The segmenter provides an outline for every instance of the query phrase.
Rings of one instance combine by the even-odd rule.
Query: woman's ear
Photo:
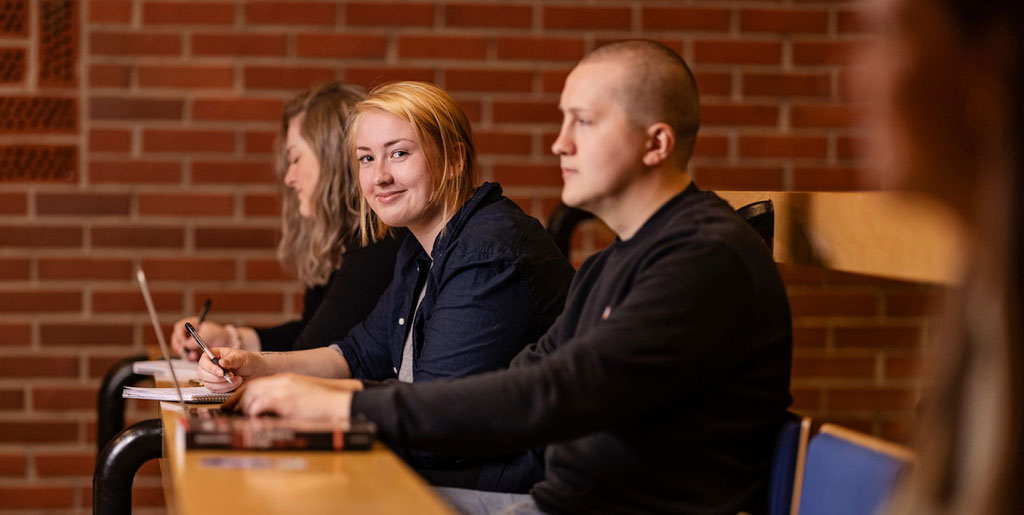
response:
[[[647,144],[646,151],[643,157],[643,163],[647,166],[656,166],[667,160],[671,155],[676,143],[676,137],[672,128],[667,124],[663,122],[658,122],[647,127]]]

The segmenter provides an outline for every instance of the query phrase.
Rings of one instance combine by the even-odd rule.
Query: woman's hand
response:
[[[213,363],[207,355],[203,354],[198,364],[198,377],[211,392],[225,392],[233,390],[239,386],[247,379],[257,376],[269,374],[268,369],[260,354],[226,347],[215,347],[210,350],[218,359],[220,367]]]
[[[185,323],[191,323],[196,329],[200,336],[209,347],[226,347],[231,346],[231,338],[224,326],[207,320],[197,326],[197,317],[186,317],[176,322],[173,327],[171,335],[171,346],[174,352],[191,361],[198,361],[202,352],[194,338],[185,330]]]
[[[355,380],[318,378],[288,373],[255,379],[248,382],[238,401],[236,408],[251,416],[266,414],[274,414],[287,418],[318,420],[347,420],[350,415],[352,391],[362,390],[362,382]]]

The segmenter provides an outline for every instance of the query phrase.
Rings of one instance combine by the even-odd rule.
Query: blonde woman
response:
[[[278,256],[284,268],[298,277],[306,287],[301,319],[273,327],[257,328],[204,321],[197,329],[207,344],[258,351],[283,351],[324,346],[347,335],[349,330],[368,315],[391,280],[397,250],[404,233],[364,246],[358,227],[359,186],[349,175],[349,156],[344,152],[345,129],[352,107],[365,96],[364,91],[340,82],[329,82],[299,94],[285,105],[281,123],[278,174],[287,190],[282,203],[282,236],[278,246]],[[172,332],[172,346],[190,360],[198,360],[198,346],[184,329],[185,322],[197,323],[194,316],[177,321]]]
[[[240,385],[246,379],[283,372],[330,378],[357,378],[366,381],[424,382],[457,378],[504,368],[519,351],[545,333],[560,312],[574,271],[538,221],[524,214],[493,182],[477,186],[477,162],[469,122],[461,107],[444,91],[427,83],[405,82],[380,86],[356,106],[348,133],[349,147],[363,195],[358,209],[361,233],[367,241],[377,241],[401,226],[411,234],[400,248],[393,281],[370,316],[330,348],[285,353],[261,354],[226,348],[212,349],[233,380],[225,382],[218,367],[204,357],[200,362],[200,376],[212,391],[227,391]],[[539,456],[529,453],[480,463],[426,454],[403,453],[405,458],[436,484],[474,487],[489,490],[526,491],[542,469]],[[292,396],[288,402],[296,406],[319,402],[316,394]],[[275,395],[291,395],[291,389],[279,388]]]

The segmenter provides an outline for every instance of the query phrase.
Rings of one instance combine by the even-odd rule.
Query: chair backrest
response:
[[[907,448],[855,431],[826,423],[809,443],[799,505],[793,508],[801,515],[874,515],[883,507],[891,494],[901,473],[908,468],[914,459],[913,453]]]
[[[811,426],[811,419],[790,412],[787,419],[780,428],[773,453],[769,475],[768,508],[767,515],[789,515],[793,501],[794,487],[798,470],[802,473],[802,467]]]
[[[737,209],[737,213],[745,219],[766,244],[770,252],[773,252],[774,228],[774,205],[771,199],[751,203]]]

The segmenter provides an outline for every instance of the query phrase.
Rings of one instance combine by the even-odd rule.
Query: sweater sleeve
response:
[[[353,394],[352,415],[364,415],[378,424],[383,439],[398,445],[441,452],[482,453],[512,451],[589,434],[698,388],[748,358],[754,350],[745,347],[742,336],[751,308],[751,277],[734,252],[718,244],[692,245],[682,249],[665,246],[653,248],[626,296],[592,327],[582,331],[533,365],[480,375],[458,381],[373,388]]]

